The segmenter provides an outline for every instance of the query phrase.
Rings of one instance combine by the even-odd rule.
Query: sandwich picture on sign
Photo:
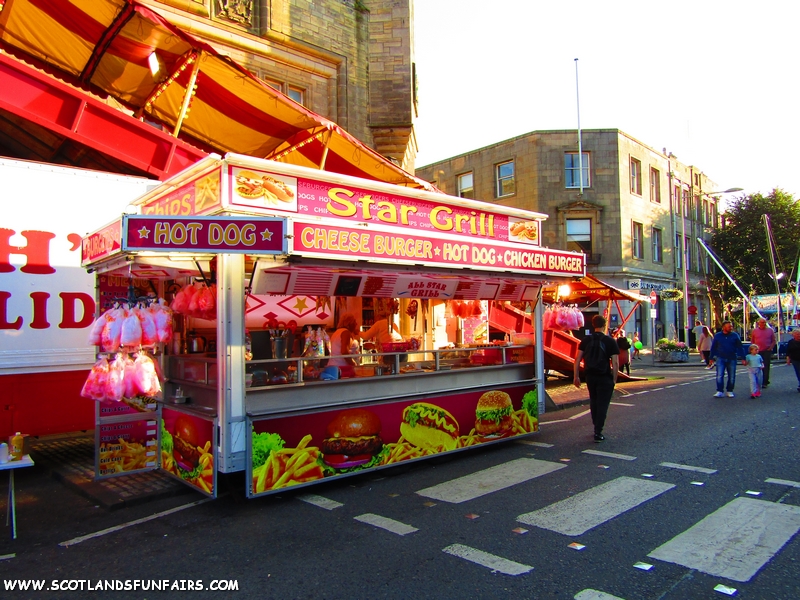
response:
[[[248,169],[232,168],[232,182],[233,192],[231,200],[233,204],[297,212],[297,182],[296,178]]]

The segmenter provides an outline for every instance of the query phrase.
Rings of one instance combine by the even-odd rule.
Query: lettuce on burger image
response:
[[[475,429],[477,434],[485,441],[503,438],[511,432],[513,425],[513,406],[509,395],[503,391],[494,390],[486,392],[479,398],[476,408],[476,416]]]

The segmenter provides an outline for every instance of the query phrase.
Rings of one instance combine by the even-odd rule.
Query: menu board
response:
[[[157,463],[158,439],[158,423],[156,419],[152,418],[102,423],[96,428],[96,478],[100,479],[154,469]]]

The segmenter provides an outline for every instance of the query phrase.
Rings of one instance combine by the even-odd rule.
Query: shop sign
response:
[[[642,279],[634,279],[632,280],[627,280],[628,289],[635,290],[649,290],[658,292],[667,289],[672,289],[673,285],[665,283],[656,283],[640,280]]]
[[[98,260],[107,258],[121,251],[121,238],[122,226],[121,221],[117,220],[85,237],[81,241],[81,264],[84,266]]]
[[[228,189],[224,191],[219,168],[198,177],[163,195],[149,199],[140,206],[142,215],[177,216],[205,215],[231,208],[235,210],[273,214],[300,215],[338,219],[354,223],[367,222],[409,229],[442,232],[469,237],[476,236],[499,241],[511,241],[536,246],[540,246],[540,221],[533,218],[519,218],[446,201],[435,202],[414,197],[385,193],[355,186],[296,177],[274,172],[229,165],[227,175]]]
[[[456,279],[442,279],[423,275],[417,276],[399,276],[395,284],[392,296],[398,298],[452,299],[455,293],[458,283]]]
[[[213,253],[286,254],[285,219],[276,217],[175,217],[124,215],[123,220],[122,247],[123,251],[148,251],[171,252]]]
[[[388,231],[381,231],[347,228],[329,225],[293,222],[293,254],[350,260],[357,259],[374,259],[381,262],[395,262],[547,275],[585,275],[585,255],[577,253],[531,247],[510,243],[498,244],[393,233]]]

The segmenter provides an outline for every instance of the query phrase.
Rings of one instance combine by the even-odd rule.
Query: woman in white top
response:
[[[332,358],[327,362],[328,366],[352,366],[356,364],[355,358],[339,355],[349,355],[358,354],[359,342],[359,329],[355,316],[351,313],[346,313],[341,316],[337,330],[330,336],[330,347],[331,355],[339,358]]]

